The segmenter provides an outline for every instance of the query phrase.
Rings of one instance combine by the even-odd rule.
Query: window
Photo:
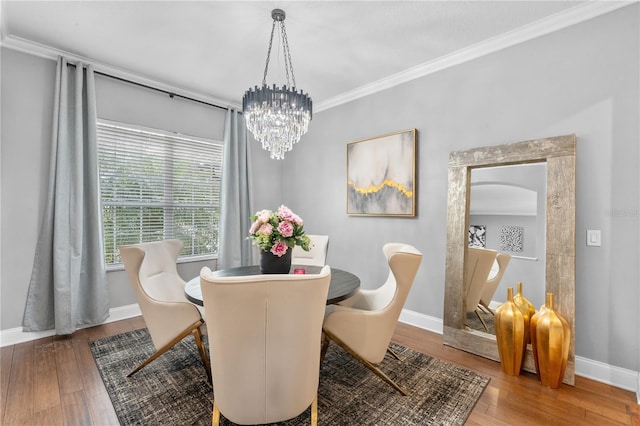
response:
[[[98,154],[104,235],[105,260],[107,265],[121,263],[118,248],[123,245],[173,238],[181,239],[185,245],[180,258],[217,255],[220,202],[222,154],[222,143],[100,120],[97,128]]]

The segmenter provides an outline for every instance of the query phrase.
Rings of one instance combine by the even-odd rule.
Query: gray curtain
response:
[[[67,60],[59,57],[57,65],[48,195],[36,249],[23,323],[24,331],[37,331],[55,329],[56,334],[69,334],[74,332],[79,325],[89,325],[101,323],[108,317],[109,306],[102,241],[102,229],[96,143],[96,110],[94,76],[92,68],[77,64],[75,68],[67,66]]]
[[[255,254],[248,236],[251,223],[250,216],[254,214],[251,196],[251,184],[252,183],[250,153],[247,141],[246,127],[243,116],[238,112],[232,109],[227,109],[224,136],[224,156],[222,182],[220,231],[219,233],[218,269],[251,265],[255,263]]]

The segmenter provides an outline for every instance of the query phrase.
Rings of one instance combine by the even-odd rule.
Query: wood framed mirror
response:
[[[570,323],[571,337],[568,362],[563,382],[573,386],[575,377],[575,193],[576,135],[567,135],[454,152],[449,156],[448,183],[447,250],[446,260],[443,337],[444,344],[491,359],[499,361],[499,357],[495,335],[479,332],[465,326],[466,315],[465,256],[469,232],[469,218],[471,170],[481,168],[542,162],[546,163],[546,192],[545,291],[554,294],[554,307]],[[529,344],[523,367],[526,371],[535,372],[532,352]],[[526,282],[528,277],[522,277],[521,281]],[[515,288],[516,282],[508,284]]]

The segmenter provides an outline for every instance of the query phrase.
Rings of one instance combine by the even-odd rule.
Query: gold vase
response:
[[[554,389],[560,387],[564,377],[568,359],[571,332],[569,324],[559,313],[554,310],[552,293],[546,293],[546,304],[532,317],[530,326],[533,354],[539,379],[543,385]]]
[[[503,371],[509,375],[516,376],[520,374],[522,364],[525,345],[525,322],[522,310],[515,304],[513,294],[513,287],[507,288],[507,301],[499,306],[495,312],[494,319],[495,331],[499,355]]]
[[[531,317],[530,321],[529,332],[534,362],[534,366],[539,382],[540,380],[540,371],[538,358],[537,343],[536,333],[537,323],[538,319],[543,315],[544,311],[547,311],[546,305],[541,305],[538,311]]]
[[[515,304],[520,308],[523,314],[525,323],[525,351],[526,349],[526,344],[531,343],[530,332],[530,320],[536,312],[534,305],[530,301],[524,297],[522,289],[524,288],[522,282],[517,282],[517,292],[513,299]]]

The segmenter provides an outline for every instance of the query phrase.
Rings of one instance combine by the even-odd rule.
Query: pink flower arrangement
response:
[[[305,234],[303,226],[303,220],[286,206],[282,205],[275,212],[268,210],[261,210],[251,217],[252,223],[249,233],[254,245],[258,246],[263,251],[269,251],[275,255],[281,257],[296,245],[301,246],[305,251],[309,251],[310,239]]]

